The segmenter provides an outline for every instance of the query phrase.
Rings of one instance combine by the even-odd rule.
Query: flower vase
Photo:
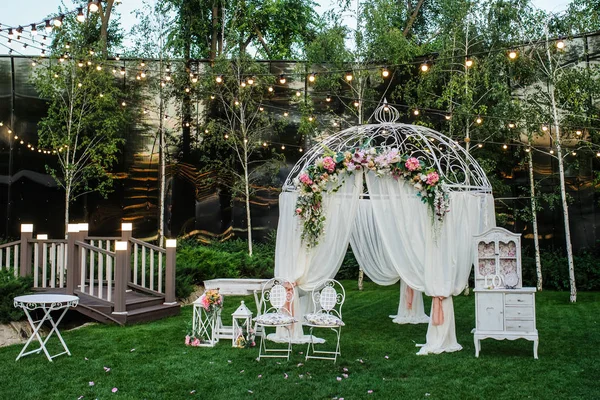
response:
[[[218,330],[219,326],[221,309],[217,308],[212,311],[208,311],[203,307],[198,305],[194,305],[193,328],[193,333],[195,337],[199,339],[200,342],[199,347],[214,347],[219,340]]]

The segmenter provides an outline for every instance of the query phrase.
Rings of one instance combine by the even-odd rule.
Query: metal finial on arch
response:
[[[383,103],[374,111],[373,116],[376,121],[380,124],[385,124],[396,123],[400,119],[400,115],[399,111],[395,108],[389,105],[388,104],[386,99],[384,99]]]

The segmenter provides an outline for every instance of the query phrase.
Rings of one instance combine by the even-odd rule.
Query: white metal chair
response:
[[[270,280],[263,285],[260,304],[261,313],[254,320],[257,326],[262,328],[263,331],[259,348],[259,355],[258,359],[265,358],[286,358],[288,361],[291,351],[292,325],[297,322],[292,313],[292,303],[295,296],[295,288],[293,284],[285,279],[276,277]],[[287,348],[267,348],[266,342],[267,338],[266,328],[277,328],[282,326],[286,330],[288,337],[288,344]]]
[[[310,358],[332,360],[336,362],[337,356],[341,355],[340,346],[341,327],[345,325],[342,319],[342,307],[345,300],[345,291],[342,285],[337,281],[333,279],[327,279],[318,285],[312,292],[312,298],[314,306],[314,312],[304,316],[305,321],[303,325],[310,327],[310,340],[306,354],[306,361]],[[335,351],[315,350],[315,346],[313,332],[313,328],[328,328],[335,332],[337,340]]]

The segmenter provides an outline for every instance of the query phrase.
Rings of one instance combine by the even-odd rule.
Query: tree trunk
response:
[[[248,249],[248,253],[251,258],[253,254],[252,241],[252,226],[250,204],[249,179],[248,172],[248,161],[247,146],[248,145],[244,144],[244,154],[246,162],[244,169],[245,200],[247,223],[247,231]]]
[[[65,238],[67,237],[69,220],[70,206],[70,186],[67,186],[65,190],[65,209],[64,226],[65,230],[64,232]]]
[[[104,58],[108,57],[107,51],[108,39],[108,27],[111,13],[113,8],[114,0],[106,0],[106,3],[104,7],[102,6],[102,2],[99,2],[100,6],[98,11],[100,16],[101,22],[101,28],[100,37],[102,45],[102,51]]]
[[[159,164],[160,162],[159,171],[160,192],[159,197],[159,225],[158,230],[159,246],[163,246],[164,242],[165,220],[165,208],[166,184],[165,180],[166,176],[165,143],[164,127],[163,123],[164,115],[164,107],[163,92],[161,87],[159,94],[160,98],[159,109]],[[161,62],[161,74],[162,72],[162,60]]]
[[[535,259],[537,282],[536,286],[538,291],[542,291],[542,285],[543,281],[542,274],[539,241],[538,227],[537,220],[537,209],[535,193],[535,183],[534,179],[533,158],[530,150],[528,156],[529,171],[530,189],[531,203],[532,221],[533,233],[534,237]]]
[[[214,2],[213,2],[211,18],[211,39],[210,54],[209,58],[212,64],[216,58],[217,50],[217,45],[219,33],[218,5]]]
[[[425,0],[419,0],[415,8],[415,9],[411,15],[410,19],[409,19],[405,28],[403,32],[403,36],[406,37],[411,30],[414,23],[417,17],[421,7],[423,4]]]
[[[359,269],[358,282],[358,290],[361,291],[363,290],[364,286],[364,271],[361,269]]]
[[[577,295],[576,285],[574,271],[574,265],[570,232],[568,206],[566,195],[566,191],[564,169],[564,162],[562,154],[560,123],[558,112],[558,108],[555,97],[555,86],[554,76],[550,76],[551,79],[549,93],[550,96],[555,139],[559,169],[560,186],[564,225],[570,284],[570,302],[575,303]],[[548,28],[546,26],[546,53],[550,68],[555,72],[550,49]]]

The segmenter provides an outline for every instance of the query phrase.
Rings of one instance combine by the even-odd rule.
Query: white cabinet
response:
[[[522,287],[521,270],[521,251],[520,234],[516,234],[502,228],[493,228],[482,234],[474,237],[474,245],[476,250],[475,271],[475,288],[493,287],[505,287],[505,285],[518,288]]]
[[[476,297],[476,327],[473,331],[476,355],[477,358],[481,349],[480,341],[487,338],[499,340],[513,340],[521,338],[533,341],[534,358],[537,359],[538,339],[535,317],[535,288],[499,289],[490,289],[476,288],[474,292]]]

